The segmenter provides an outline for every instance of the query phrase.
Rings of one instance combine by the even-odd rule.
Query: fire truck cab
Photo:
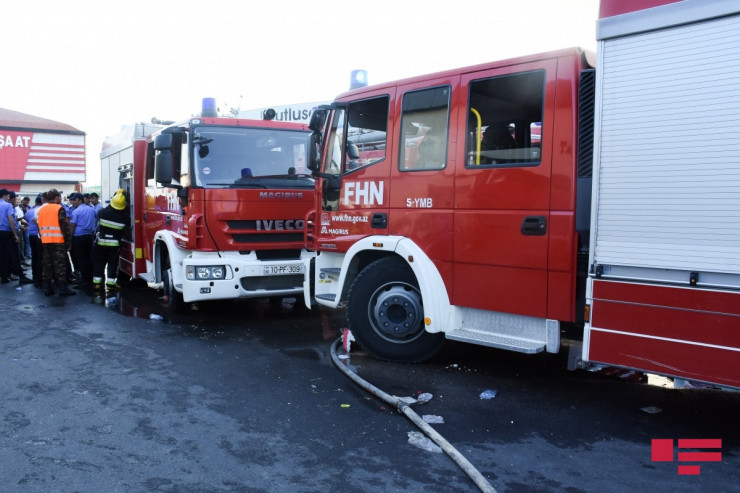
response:
[[[318,178],[321,207],[308,221],[307,245],[321,252],[316,260],[315,301],[334,308],[346,300],[350,328],[366,350],[384,359],[417,361],[431,356],[446,338],[473,341],[526,352],[559,351],[560,321],[577,322],[576,286],[585,284],[585,268],[578,279],[576,265],[579,250],[588,240],[588,219],[582,231],[576,231],[576,198],[579,192],[576,140],[578,130],[573,113],[578,103],[578,82],[581,72],[593,67],[593,56],[581,50],[571,49],[399,81],[347,93],[336,100],[326,124],[323,163]],[[581,215],[588,218],[590,182],[584,185]],[[586,162],[580,174],[586,177],[591,166]],[[313,126],[321,124],[320,113]]]
[[[124,242],[121,253],[120,268],[126,275],[164,287],[165,297],[175,312],[188,302],[252,297],[300,296],[303,288],[304,263],[315,254],[304,249],[304,217],[314,200],[314,179],[307,173],[306,162],[310,133],[305,124],[202,116],[159,129],[147,138],[134,139],[129,159],[119,163],[120,187],[125,189],[129,198],[133,225],[131,237]]]

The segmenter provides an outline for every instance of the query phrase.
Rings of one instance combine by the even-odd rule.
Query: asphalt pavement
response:
[[[0,474],[3,491],[117,492],[144,491],[190,492],[357,491],[443,492],[478,491],[474,483],[449,457],[413,434],[418,428],[394,408],[357,386],[333,365],[329,351],[344,327],[341,314],[304,310],[296,300],[224,302],[203,305],[181,317],[168,317],[155,290],[132,288],[99,303],[81,293],[73,297],[46,296],[37,288],[13,284],[0,285],[0,315],[4,321],[0,341]],[[420,365],[387,364],[371,359],[354,344],[345,363],[365,379],[390,394],[411,399],[429,393],[430,401],[411,405],[418,414],[440,423],[432,425],[500,492],[563,491],[732,491],[740,481],[740,393],[708,389],[679,390],[626,381],[618,375],[566,370],[567,355],[522,355],[450,342],[435,359]],[[700,461],[700,475],[678,475],[678,466],[685,464],[677,439],[721,439],[720,461]],[[651,442],[655,438],[675,440],[672,461],[651,461]]]

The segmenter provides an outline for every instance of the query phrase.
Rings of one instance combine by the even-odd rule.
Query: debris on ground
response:
[[[442,449],[422,433],[417,431],[408,432],[408,443],[427,451],[437,453],[442,453]]]
[[[484,390],[480,395],[480,399],[488,400],[492,399],[497,395],[497,391],[495,390]]]
[[[429,402],[432,398],[432,394],[428,393],[420,393],[416,399],[418,403],[423,404],[425,404]]]

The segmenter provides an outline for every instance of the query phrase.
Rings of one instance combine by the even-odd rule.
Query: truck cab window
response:
[[[342,154],[341,150],[344,139],[344,110],[337,110],[333,120],[327,143],[327,151],[326,162],[324,172],[333,175],[339,175],[342,162]]]
[[[347,130],[347,143],[345,149],[345,157],[343,167],[345,173],[385,160],[386,152],[389,96],[382,97],[359,101],[348,105],[347,117],[348,121]]]
[[[447,86],[406,93],[403,98],[403,105],[401,139],[399,167],[402,171],[418,170],[441,169],[446,166],[447,152],[450,90]]]
[[[466,144],[466,167],[487,166],[537,166],[541,160],[541,136],[544,101],[545,74],[543,70],[490,78],[471,82],[469,88],[468,124]]]
[[[201,187],[273,188],[277,187],[302,188],[313,187],[313,180],[305,174],[305,167],[307,147],[306,142],[306,132],[293,130],[265,128],[204,126],[194,128],[191,146],[194,173],[190,178],[193,185]]]

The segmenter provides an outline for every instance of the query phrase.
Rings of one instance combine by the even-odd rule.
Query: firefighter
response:
[[[124,189],[119,189],[110,201],[109,205],[102,209],[98,215],[98,226],[94,244],[93,290],[99,293],[102,289],[102,284],[107,264],[107,277],[105,283],[106,288],[113,291],[117,286],[116,281],[120,248],[120,241],[126,229],[130,227],[129,213],[126,209],[126,199]]]

